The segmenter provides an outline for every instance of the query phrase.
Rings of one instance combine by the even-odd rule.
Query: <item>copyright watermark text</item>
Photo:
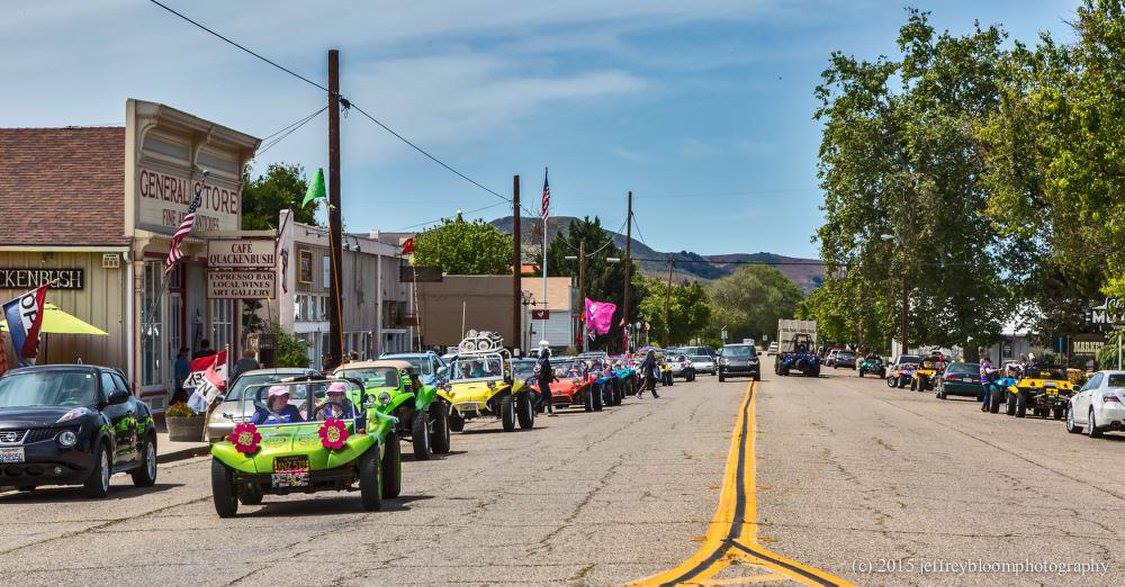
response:
[[[881,558],[852,560],[851,572],[862,574],[939,574],[960,576],[971,574],[1032,574],[1065,576],[1066,575],[1087,575],[1106,574],[1109,569],[1109,563],[1092,560],[1080,561],[1034,560],[1029,558],[1022,560],[986,560],[982,559],[956,560],[905,558],[901,559]]]

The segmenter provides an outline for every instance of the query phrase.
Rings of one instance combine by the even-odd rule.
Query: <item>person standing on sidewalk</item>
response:
[[[548,416],[555,416],[555,415],[550,387],[550,383],[557,380],[549,359],[550,355],[550,349],[545,347],[541,349],[536,369],[537,373],[537,383],[540,391],[539,408],[545,409]]]
[[[983,388],[981,403],[981,411],[988,411],[990,404],[990,395],[992,391],[992,384],[996,377],[996,370],[992,367],[989,356],[986,356],[981,359],[979,371],[980,383]]]
[[[243,352],[243,356],[236,361],[233,368],[232,376],[229,380],[233,381],[239,377],[242,373],[262,368],[256,359],[254,350],[248,346]]]

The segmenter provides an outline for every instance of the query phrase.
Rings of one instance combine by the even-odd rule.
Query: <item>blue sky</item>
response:
[[[821,220],[815,168],[819,134],[812,91],[832,49],[867,57],[890,52],[907,4],[866,0],[837,1],[643,0],[372,2],[165,0],[170,5],[314,79],[324,80],[327,48],[341,49],[343,94],[474,179],[506,195],[514,173],[521,174],[525,206],[536,210],[544,166],[550,166],[555,214],[600,216],[605,226],[617,229],[625,220],[625,191],[633,189],[640,235],[653,248],[711,253],[767,251],[800,256],[817,255],[809,238]],[[0,127],[122,124],[127,97],[161,101],[262,138],[324,105],[323,93],[231,48],[143,0],[39,0],[8,5],[0,30],[6,49],[0,57]],[[454,213],[499,204],[474,215],[490,219],[508,213],[507,205],[427,161],[354,112],[343,121],[343,206],[348,230],[398,230]],[[1065,39],[1076,1],[947,1],[909,4],[932,11],[936,27],[967,31],[975,20],[1002,23],[1014,38],[1030,41],[1044,28]],[[310,170],[327,163],[326,119],[323,115],[257,159],[256,169],[275,161],[298,162]]]

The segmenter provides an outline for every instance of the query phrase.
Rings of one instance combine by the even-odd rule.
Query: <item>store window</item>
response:
[[[183,310],[183,266],[177,266],[170,274],[168,288],[169,292],[167,321],[168,345],[168,354],[169,360],[177,356],[179,349],[183,344],[183,324],[182,320]]]
[[[322,287],[327,288],[331,288],[331,263],[329,255],[322,255]]]
[[[163,304],[160,298],[163,270],[161,261],[148,261],[144,263],[143,282],[143,293],[141,307],[141,386],[153,386],[161,384],[162,355],[161,351],[163,339],[161,315],[163,311]]]
[[[234,330],[234,300],[228,299],[212,299],[210,303],[211,327],[211,340],[212,348],[219,350],[232,343]]]

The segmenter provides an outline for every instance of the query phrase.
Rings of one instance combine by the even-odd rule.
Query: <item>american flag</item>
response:
[[[541,209],[541,217],[544,223],[546,223],[549,217],[550,195],[550,189],[548,181],[547,170],[545,170],[545,175],[542,200]]]
[[[196,216],[196,212],[201,203],[202,195],[202,185],[196,186],[196,192],[183,219],[173,235],[171,241],[169,253],[165,261],[165,266],[164,273],[168,274],[179,260],[184,256],[181,247],[182,240],[189,235],[193,227]]]

